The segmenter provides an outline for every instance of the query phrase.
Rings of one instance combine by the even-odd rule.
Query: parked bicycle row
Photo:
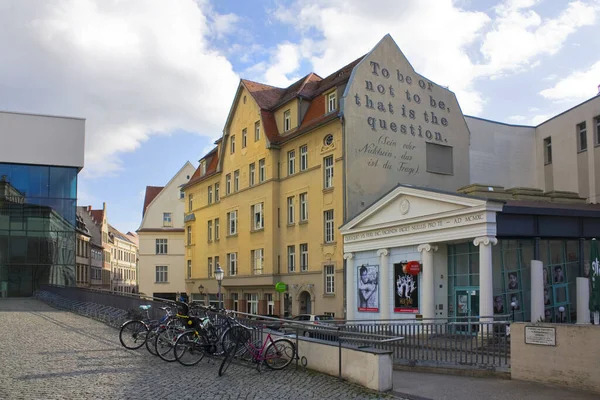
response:
[[[266,333],[235,316],[232,312],[198,304],[175,301],[164,303],[160,308],[164,314],[160,320],[150,319],[151,304],[138,306],[142,314],[122,324],[119,334],[120,343],[127,349],[134,350],[145,346],[149,352],[167,362],[177,362],[185,366],[194,366],[206,357],[215,358],[222,358],[218,374],[222,376],[234,359],[255,364],[258,371],[263,364],[271,369],[280,370],[288,366],[296,357],[296,345],[288,338],[273,338],[270,333]]]

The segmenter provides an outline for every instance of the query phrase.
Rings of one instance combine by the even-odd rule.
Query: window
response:
[[[233,253],[228,253],[227,256],[228,270],[229,276],[233,276],[237,275],[237,253],[235,252]]]
[[[190,245],[192,244],[192,233],[191,226],[188,226],[187,229],[187,244]]]
[[[301,272],[304,272],[308,271],[308,245],[309,244],[305,243],[304,244],[300,244],[300,268]]]
[[[200,164],[201,172],[201,174],[202,176],[206,174],[206,161],[204,160],[202,160]]]
[[[167,283],[168,281],[168,267],[166,266],[156,266],[155,269],[155,282],[158,283]]]
[[[284,132],[289,131],[291,128],[291,115],[290,110],[286,110],[284,113]]]
[[[187,260],[187,277],[189,280],[192,276],[192,262],[191,260]]]
[[[249,186],[254,186],[255,184],[255,170],[256,168],[255,163],[253,163],[249,165]]]
[[[332,243],[334,240],[334,210],[328,210],[324,212],[324,235],[325,243]]]
[[[428,172],[447,175],[453,175],[453,147],[427,142],[426,143],[426,169]]]
[[[254,140],[255,142],[260,140],[260,121],[256,121],[255,124],[255,131]]]
[[[219,202],[219,189],[220,185],[219,183],[215,183],[214,186],[214,197],[215,202]]]
[[[544,160],[545,164],[551,164],[552,162],[552,148],[551,137],[548,137],[544,139]]]
[[[251,251],[252,260],[253,264],[253,274],[258,275],[263,273],[264,263],[264,251],[261,247],[261,249],[256,249]]]
[[[324,158],[324,187],[325,189],[334,187],[333,186],[334,166],[334,162],[333,155]]]
[[[220,236],[220,222],[219,218],[216,218],[214,221],[214,236],[215,240],[219,240]]]
[[[325,271],[325,294],[334,294],[335,292],[335,269],[333,265],[326,265],[324,269]]]
[[[237,171],[234,171],[234,192],[240,191],[239,190],[239,170],[235,170]]]
[[[185,197],[185,192],[182,190],[180,190],[180,199],[184,199]]]
[[[168,252],[168,239],[157,239],[155,240],[156,248],[156,254],[167,254]]]
[[[229,195],[231,192],[231,174],[227,174],[226,177],[226,195]]]
[[[325,146],[331,146],[333,143],[333,135],[331,134],[327,134],[324,138],[324,140],[323,141]]]
[[[245,127],[242,131],[242,148],[246,148],[247,146],[247,130]]]
[[[209,278],[212,278],[213,274],[213,261],[212,257],[208,257],[207,268],[207,273]]]
[[[586,122],[583,122],[577,125],[577,130],[578,136],[577,134],[578,144],[578,151],[583,151],[587,150],[587,133]]]
[[[267,314],[270,315],[274,315],[275,313],[275,304],[272,293],[267,293],[269,294],[265,294],[267,305]]]
[[[164,212],[166,213],[163,213],[163,226],[168,227],[172,226],[172,213],[168,212]]]
[[[235,152],[235,135],[232,135],[230,141],[230,154],[234,154]]]
[[[287,247],[288,259],[288,272],[295,272],[295,245],[291,245]]]
[[[291,196],[287,198],[287,221],[288,225],[290,225],[295,223],[294,214],[295,214],[294,207],[294,196]]]
[[[255,230],[259,230],[264,228],[264,220],[263,207],[263,203],[259,203],[251,206],[251,212],[253,216],[252,229]]]
[[[213,221],[211,220],[210,219],[207,223],[207,230],[208,228],[207,235],[208,241],[212,241],[212,235]]]
[[[261,183],[265,181],[266,179],[266,172],[265,159],[261,159],[260,161],[259,159],[259,182]]]
[[[293,175],[295,172],[295,150],[290,150],[292,151],[288,151],[287,156],[288,154],[288,175]]]
[[[327,113],[329,113],[336,110],[337,109],[336,100],[336,92],[331,92],[333,93],[328,94],[327,99]]]
[[[308,213],[307,192],[299,194],[300,206],[300,222],[304,222],[308,220]]]
[[[220,262],[219,261],[220,257],[219,256],[215,256],[214,259],[214,267],[215,269],[220,266]],[[211,271],[211,276],[214,276],[214,273],[213,275]]]
[[[246,312],[249,314],[253,314],[254,315],[258,314],[258,294],[254,293],[248,293],[247,295],[246,293],[247,308]]]
[[[190,213],[193,209],[193,196],[191,193],[188,197],[188,205],[189,211]]]
[[[308,145],[304,145],[300,147],[300,171],[305,171],[308,167]]]
[[[237,234],[237,211],[232,211],[227,214],[228,218],[228,233],[229,235],[233,235]]]
[[[208,203],[209,205],[212,204],[213,199],[213,195],[212,186],[209,186],[207,190],[208,199]]]
[[[595,143],[596,145],[600,145],[600,116],[599,116],[595,118],[595,130],[596,128],[595,135]]]
[[[233,311],[239,311],[239,300],[238,293],[233,293],[231,294],[231,298],[233,301]]]

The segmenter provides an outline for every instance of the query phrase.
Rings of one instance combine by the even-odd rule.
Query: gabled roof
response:
[[[136,245],[131,238],[127,236],[128,235],[122,233],[111,225],[109,223],[108,225],[108,229],[110,234],[111,234],[115,237],[123,241],[130,242],[128,243]]]
[[[207,164],[206,169],[206,173],[202,176],[202,170],[201,165],[198,167],[190,179],[183,187],[183,189],[191,185],[195,184],[208,178],[213,175],[217,172],[218,163],[219,159],[218,154],[218,147],[215,147],[206,155],[200,159],[200,161],[204,160]]]
[[[164,188],[164,186],[146,186],[146,189],[144,201],[142,216],[144,216],[147,208],[148,206],[154,199]]]
[[[95,222],[99,224],[102,224],[104,219],[104,210],[100,209],[101,210],[90,210],[90,212]]]

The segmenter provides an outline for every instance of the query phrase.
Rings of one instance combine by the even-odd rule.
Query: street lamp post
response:
[[[512,316],[513,323],[515,320],[515,316],[516,302],[513,301],[512,303],[511,301]]]
[[[221,286],[224,275],[224,271],[221,268],[219,264],[218,263],[214,274],[216,279],[218,283],[218,292],[219,310],[222,309],[221,290]]]

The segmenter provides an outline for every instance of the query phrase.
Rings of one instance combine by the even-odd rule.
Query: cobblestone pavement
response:
[[[356,385],[339,381],[335,378],[310,371],[296,370],[293,364],[283,371],[270,371],[265,369],[260,373],[255,369],[239,365],[231,365],[224,377],[218,377],[218,364],[210,364],[204,361],[194,367],[185,367],[175,363],[167,363],[147,352],[145,348],[134,351],[125,350],[119,343],[118,331],[99,322],[71,313],[57,310],[35,299],[23,298],[19,299],[0,299],[0,399],[236,399],[324,399],[363,399],[386,398]]]

